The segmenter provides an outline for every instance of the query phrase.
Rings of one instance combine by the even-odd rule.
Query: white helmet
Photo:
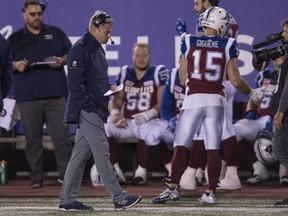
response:
[[[224,8],[218,7],[213,7],[208,9],[204,12],[204,13],[203,17],[201,21],[201,25],[205,27],[208,27],[218,31],[218,34],[222,37],[223,37],[227,34],[230,27],[230,23],[229,16],[227,12]]]
[[[260,130],[257,136],[257,138],[254,144],[254,148],[256,155],[257,159],[263,164],[265,165],[269,165],[273,164],[277,162],[277,158],[276,157],[273,153],[273,146],[272,137],[272,133],[264,129],[262,130]]]
[[[95,187],[104,186],[103,182],[99,174],[95,164],[91,167],[90,174],[90,178],[93,186]]]

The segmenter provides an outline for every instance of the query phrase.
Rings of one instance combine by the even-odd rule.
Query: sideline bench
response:
[[[242,102],[237,101],[233,102],[233,117],[234,121],[238,120],[242,118],[243,118],[243,114],[245,113],[246,106],[246,102]],[[12,135],[5,137],[0,137],[0,143],[25,143],[25,138],[22,131],[21,132],[17,134],[17,131],[11,133],[16,135]],[[121,139],[117,142],[122,143],[136,143],[137,141],[137,139],[133,138],[124,138],[126,139]],[[43,142],[52,142],[50,135],[48,135],[44,133],[43,138]],[[74,127],[71,131],[71,141],[74,142],[75,140],[75,134],[76,130]],[[2,131],[4,130],[3,128]]]
[[[23,162],[22,154],[23,156],[24,152],[20,150],[24,150],[26,144],[25,141],[25,137],[23,131],[18,129],[14,127],[13,130],[8,132],[2,129],[2,137],[0,137],[0,159],[6,159],[10,163],[9,166],[13,166],[17,169],[16,165],[18,162],[22,163],[21,165],[26,163],[25,158]],[[134,138],[128,138],[124,139],[118,139],[120,153],[121,157],[120,158],[120,165],[123,169],[124,172],[128,170],[134,172],[137,167],[137,144],[138,140]],[[245,111],[246,106],[246,102],[234,102],[233,116],[234,122],[242,118]],[[51,136],[44,131],[43,140],[43,144],[45,149],[51,154],[54,149],[54,146],[52,141]],[[70,138],[72,143],[76,142],[75,141],[75,135],[76,131],[75,128],[70,131],[71,136]],[[155,163],[156,168],[158,171],[158,167]]]
[[[23,135],[12,136],[10,131],[10,133],[2,130],[4,137],[0,137],[0,160],[4,159],[4,160],[8,161],[8,170],[9,178],[17,176],[23,177],[24,176],[29,176],[29,168],[28,163],[26,160],[24,150],[26,145],[25,136]],[[124,171],[130,171],[126,174],[132,175],[137,167],[137,145],[138,140],[134,138],[129,138],[125,139],[118,139],[120,154],[121,154],[120,161],[120,166],[126,170]],[[51,175],[52,176],[57,175],[56,168],[56,162],[54,154],[54,145],[50,135],[43,135],[43,142],[42,142],[44,149],[44,160],[46,161],[43,165],[43,170],[47,171],[47,176]],[[92,156],[88,162],[85,169],[85,176],[88,176],[90,172],[90,167],[93,162]],[[71,135],[70,138],[71,142],[75,144],[75,135]]]

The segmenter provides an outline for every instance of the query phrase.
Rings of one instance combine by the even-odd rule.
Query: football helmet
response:
[[[273,146],[272,137],[272,133],[264,129],[258,132],[257,138],[254,144],[254,148],[256,155],[257,159],[263,164],[265,165],[269,165],[273,164],[277,162],[277,158],[276,157],[273,153]]]
[[[95,164],[91,167],[90,174],[90,178],[93,186],[95,187],[104,186],[103,182],[99,174]]]
[[[206,10],[201,21],[201,24],[204,28],[207,27],[211,28],[218,31],[218,34],[222,37],[226,36],[230,27],[230,21],[229,16],[227,12],[224,8],[218,7],[213,7],[211,8]]]

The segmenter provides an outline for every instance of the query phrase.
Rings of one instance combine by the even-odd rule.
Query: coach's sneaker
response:
[[[122,210],[127,209],[132,207],[138,203],[142,200],[142,196],[129,195],[129,196],[122,200],[123,201],[118,202],[114,202],[114,206],[115,210]]]
[[[138,165],[138,168],[136,169],[134,177],[132,183],[134,186],[141,185],[146,185],[147,181],[147,170],[144,168]]]
[[[219,181],[218,184],[217,189],[235,190],[241,189],[241,183],[239,177],[237,173],[237,167],[235,166],[227,166],[227,170],[224,178]]]
[[[279,207],[288,207],[288,198],[283,199],[285,200],[279,201],[274,203],[274,206]]]
[[[187,167],[185,171],[184,172],[181,177],[180,181],[179,185],[180,184],[181,189],[192,190],[196,190],[196,180],[195,173],[196,175],[196,170],[195,168]]]
[[[177,187],[169,187],[158,196],[152,199],[152,202],[156,204],[162,204],[167,202],[168,201],[178,201],[180,198],[180,193],[179,191],[180,185],[175,186]]]
[[[78,201],[74,201],[74,202],[62,205],[59,206],[59,210],[62,211],[90,211],[94,210],[93,207],[85,205],[82,203]]]
[[[202,197],[198,199],[198,204],[215,204],[216,202],[216,197],[214,193],[209,193],[205,192],[202,196]]]

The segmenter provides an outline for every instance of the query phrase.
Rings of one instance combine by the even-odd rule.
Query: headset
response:
[[[98,14],[96,17],[94,22],[93,23],[94,26],[98,28],[100,27],[100,25],[104,23],[106,19],[111,18],[109,15],[103,12],[103,13]]]
[[[99,14],[95,16],[95,22],[94,20],[93,25],[97,28],[101,27],[99,26],[105,23],[106,19],[110,19],[113,20],[107,13],[103,12],[99,13]],[[111,44],[115,44],[116,43],[112,40],[111,36],[110,38]]]
[[[41,8],[43,12],[45,11],[48,5],[48,4],[45,0],[45,3],[41,2],[40,2],[37,0],[26,0],[24,6],[22,8],[22,12],[25,12],[25,8],[26,9],[28,5],[40,5]]]

